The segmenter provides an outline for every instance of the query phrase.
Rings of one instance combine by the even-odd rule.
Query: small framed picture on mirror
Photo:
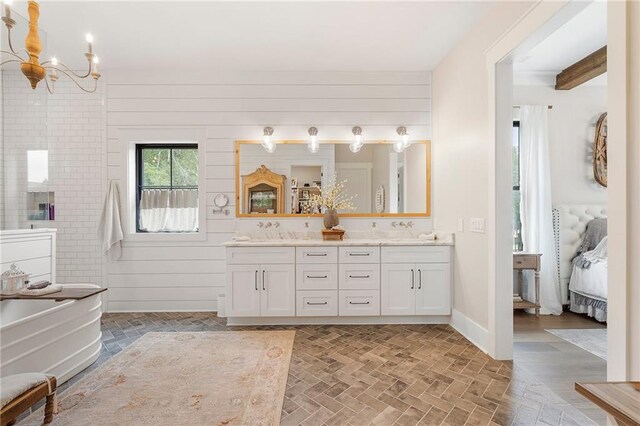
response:
[[[307,199],[309,199],[309,190],[303,190],[302,193],[302,198],[306,200]]]

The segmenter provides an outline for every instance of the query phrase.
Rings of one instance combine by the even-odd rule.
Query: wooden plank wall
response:
[[[361,125],[365,139],[394,139],[396,126],[406,125],[414,139],[431,139],[431,74],[426,72],[385,72],[363,73],[326,72],[264,73],[152,73],[110,72],[106,82],[107,140],[107,179],[121,179],[124,169],[122,148],[118,133],[123,129],[147,129],[184,127],[206,129],[206,148],[207,239],[201,242],[139,242],[124,244],[121,259],[107,265],[108,311],[129,311],[216,310],[216,298],[225,286],[225,255],[220,243],[230,239],[236,226],[234,215],[234,139],[260,139],[264,125],[275,128],[274,139],[304,139],[310,126],[318,126],[320,139],[350,139],[352,126]],[[212,213],[213,197],[220,192],[228,195],[232,212],[229,216]]]

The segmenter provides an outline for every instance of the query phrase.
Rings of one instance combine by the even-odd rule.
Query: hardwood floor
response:
[[[564,400],[570,403],[598,424],[606,424],[606,416],[603,411],[574,390],[574,382],[595,382],[606,381],[606,361],[544,330],[549,329],[607,328],[605,325],[583,315],[566,312],[559,316],[545,315],[536,320],[535,315],[517,311],[514,315],[514,364],[526,371],[536,379],[547,386]]]
[[[310,326],[268,327],[227,327],[225,320],[208,313],[132,313],[132,314],[103,314],[103,351],[99,361],[60,387],[62,399],[66,389],[117,354],[147,332],[160,331],[193,331],[259,329],[295,329],[296,334],[283,409],[282,425],[452,425],[588,425],[593,424],[585,415],[562,399],[517,364],[492,360],[448,325]]]

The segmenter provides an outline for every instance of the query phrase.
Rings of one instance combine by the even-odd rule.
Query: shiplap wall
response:
[[[358,125],[363,128],[364,139],[394,139],[396,126],[406,125],[414,139],[431,139],[431,74],[426,72],[342,73],[334,72],[279,73],[137,73],[111,71],[107,77],[107,174],[109,179],[121,180],[125,172],[120,135],[122,129],[206,128],[207,240],[200,242],[134,242],[124,244],[121,259],[108,264],[108,311],[183,310],[216,310],[216,298],[225,286],[225,252],[219,244],[230,239],[237,225],[234,216],[234,140],[239,139],[261,139],[263,126],[275,127],[274,139],[304,139],[310,126],[318,126],[320,139],[351,139],[351,126]],[[212,213],[213,196],[224,192],[229,198],[232,213],[228,216]]]

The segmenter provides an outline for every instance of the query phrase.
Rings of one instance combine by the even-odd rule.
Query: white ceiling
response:
[[[554,75],[607,44],[607,6],[606,1],[594,1],[562,26],[528,52],[521,57],[516,59],[514,66],[516,73],[523,74],[545,74]]]
[[[41,26],[48,34],[48,53],[73,66],[84,65],[82,53],[87,49],[83,38],[88,31],[95,36],[95,52],[99,55],[102,69],[193,69],[267,71],[273,70],[380,71],[390,70],[405,71],[431,70],[489,8],[492,2],[363,2],[214,2],[160,1],[130,2],[108,1],[42,1],[41,6]],[[26,10],[25,2],[16,1],[16,11]]]

